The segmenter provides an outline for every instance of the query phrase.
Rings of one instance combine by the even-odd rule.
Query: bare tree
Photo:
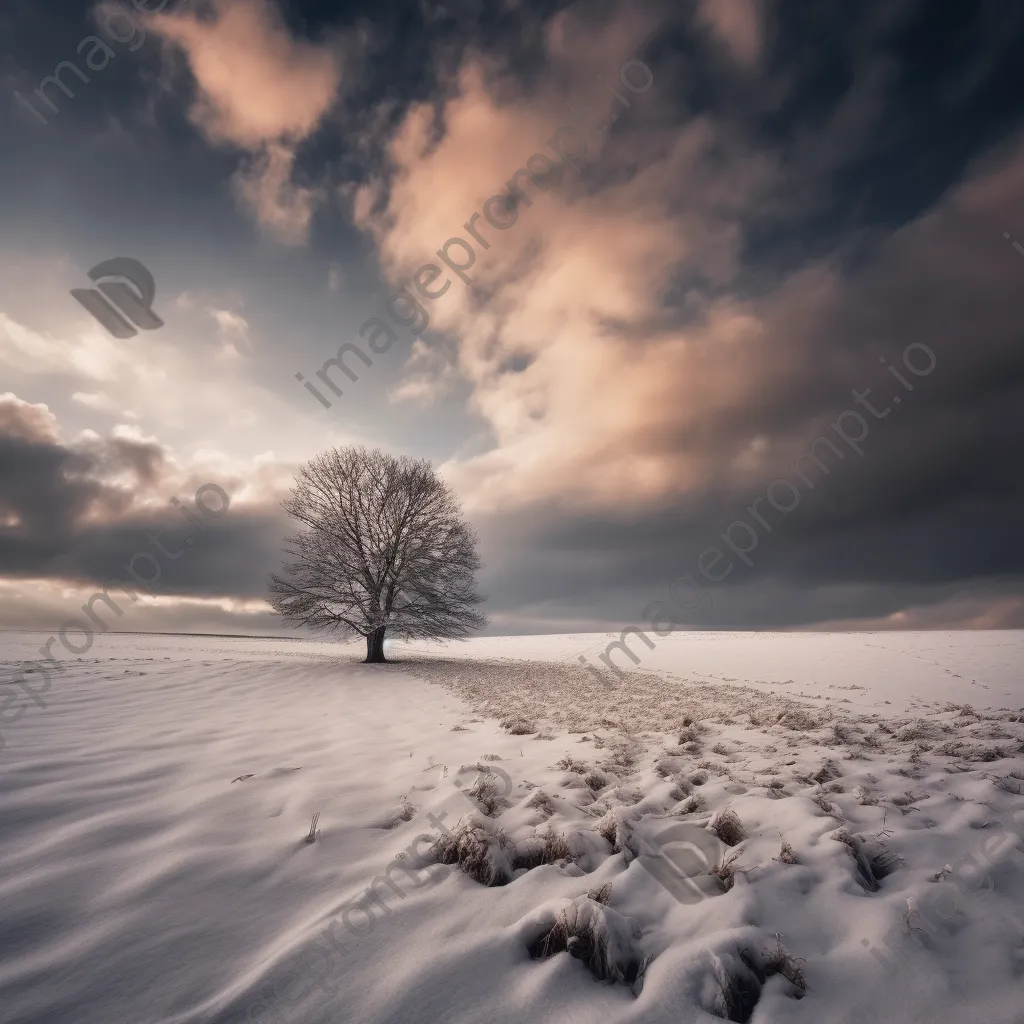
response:
[[[410,638],[461,639],[487,623],[475,607],[484,599],[475,591],[475,573],[480,567],[475,534],[462,517],[456,497],[427,461],[391,456],[381,451],[352,446],[325,451],[301,468],[291,494],[282,507],[305,529],[286,540],[286,552],[293,560],[285,564],[282,575],[271,574],[270,603],[290,624],[366,637],[366,662],[384,662],[384,634]]]

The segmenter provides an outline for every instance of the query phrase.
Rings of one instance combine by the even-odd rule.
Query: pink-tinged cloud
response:
[[[436,125],[432,108],[411,108],[389,143],[389,173],[357,193],[356,220],[378,243],[382,263],[393,280],[405,284],[453,235],[472,243],[471,288],[446,268],[434,287],[452,281],[445,295],[427,302],[432,326],[455,340],[457,370],[471,388],[470,408],[482,418],[495,442],[489,450],[444,467],[475,509],[544,501],[617,509],[677,498],[713,487],[754,496],[851,402],[851,389],[871,383],[878,355],[865,351],[871,327],[857,328],[857,317],[877,308],[906,326],[903,341],[949,336],[967,325],[946,315],[933,327],[928,309],[903,310],[892,293],[898,282],[911,291],[951,295],[965,271],[976,278],[981,271],[957,241],[981,213],[991,218],[1008,197],[1024,198],[1021,153],[1003,153],[992,167],[977,168],[933,210],[894,235],[878,252],[884,275],[847,276],[829,256],[807,265],[760,298],[739,293],[739,256],[744,230],[775,199],[783,183],[784,154],[753,147],[725,123],[706,117],[659,124],[658,67],[649,94],[635,96],[612,133],[588,134],[586,125],[574,125],[586,143],[587,176],[561,168],[558,186],[520,173],[533,153],[556,159],[548,143],[559,126],[572,124],[563,102],[587,85],[552,72],[525,92],[479,61],[468,59]],[[504,231],[480,215],[490,197],[509,192],[512,177],[528,196]],[[420,355],[413,379],[395,394],[420,399],[431,392]],[[581,18],[559,32],[581,46],[591,23]],[[592,82],[592,109],[616,109],[606,90]],[[632,54],[626,49],[604,71],[609,81]]]
[[[474,242],[475,263],[468,273],[478,292],[454,277],[447,294],[429,304],[433,325],[458,339],[458,370],[472,386],[471,407],[485,419],[497,440],[492,451],[446,468],[482,504],[530,499],[560,488],[571,473],[576,498],[613,501],[628,493],[633,501],[696,481],[700,455],[640,443],[644,436],[699,422],[700,412],[741,392],[733,368],[761,343],[759,323],[737,304],[723,303],[701,310],[704,327],[682,332],[667,330],[660,320],[662,301],[673,275],[685,269],[726,285],[734,272],[738,238],[736,219],[774,174],[771,164],[747,153],[725,163],[731,143],[713,123],[699,118],[682,127],[667,145],[646,129],[639,95],[633,128],[626,128],[627,147],[607,152],[609,133],[595,132],[620,106],[605,86],[592,80],[564,80],[561,49],[550,58],[561,70],[530,95],[515,95],[497,71],[472,60],[464,64],[455,93],[443,108],[441,140],[432,136],[433,112],[424,106],[410,110],[388,147],[392,176],[367,185],[355,198],[356,219],[378,242],[383,263],[395,281],[405,281],[454,235],[469,240],[475,228],[488,246]],[[521,173],[533,153],[560,167],[548,143],[560,126],[570,126],[586,143],[584,162],[607,174],[610,183],[593,190],[574,172],[561,167],[559,185]],[[479,216],[491,197],[509,192],[512,177],[526,195],[507,231]],[[583,53],[588,21],[568,25],[564,20],[551,40],[571,38]],[[572,125],[568,99],[587,93],[592,117]],[[619,67],[634,55],[625,48],[604,69],[606,80],[617,80]],[[413,384],[397,393],[418,397],[428,390],[420,372]],[[600,48],[617,34],[605,24],[594,31]],[[708,388],[708,365],[714,366],[715,386]],[[491,213],[505,220],[498,201]],[[650,160],[637,166],[638,151]]]
[[[154,15],[146,26],[183,51],[198,88],[189,116],[212,143],[235,145],[253,154],[234,180],[235,193],[252,211],[263,228],[286,244],[301,244],[306,239],[313,210],[325,195],[321,190],[293,183],[292,176],[297,145],[317,129],[336,97],[343,77],[339,47],[330,43],[318,44],[292,38],[273,0],[212,0],[213,18],[201,18],[193,12]]]
[[[765,0],[700,0],[698,7],[698,18],[728,50],[738,64],[747,68],[754,68],[761,56],[764,39]]]
[[[276,142],[267,144],[246,163],[232,179],[235,193],[252,211],[261,226],[285,245],[300,245],[306,241],[315,209],[325,200],[326,192],[323,188],[299,185],[292,179],[296,154],[294,148],[284,143]]]
[[[47,405],[40,403],[34,404],[23,401],[11,392],[0,393],[0,435],[15,438],[32,443],[51,444],[59,443],[60,433],[57,421]]]
[[[305,138],[315,129],[332,102],[340,85],[342,71],[338,54],[332,47],[292,39],[273,0],[212,0],[213,19],[201,18],[194,12],[160,14],[150,18],[146,26],[183,50],[199,90],[191,116],[212,141],[230,143],[253,150],[269,141]]]

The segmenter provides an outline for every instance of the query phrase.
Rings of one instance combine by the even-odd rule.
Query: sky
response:
[[[309,0],[7,0],[0,11],[3,144],[0,162],[0,627],[57,631],[109,577],[152,581],[109,629],[287,634],[265,601],[290,526],[280,507],[298,466],[331,445],[360,444],[431,460],[456,490],[479,537],[491,634],[620,630],[671,609],[676,626],[763,630],[1024,627],[1021,453],[1024,412],[1024,7],[1013,2],[689,0],[328,3]],[[117,338],[70,291],[97,288],[88,271],[115,257],[139,261],[154,278],[156,327],[138,320]]]

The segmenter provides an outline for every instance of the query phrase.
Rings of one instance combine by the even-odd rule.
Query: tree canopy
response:
[[[476,607],[483,599],[475,590],[475,575],[480,567],[474,530],[463,520],[457,497],[426,460],[414,460],[356,446],[328,449],[302,467],[283,508],[303,529],[286,540],[286,563],[281,574],[270,575],[270,605],[291,624],[367,638],[367,661],[384,661],[383,646],[385,635],[408,638],[462,639],[487,623]]]

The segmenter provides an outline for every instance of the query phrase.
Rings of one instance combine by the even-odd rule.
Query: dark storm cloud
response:
[[[56,442],[49,419],[37,408],[7,395],[0,397],[0,514],[11,521],[0,538],[12,568],[19,558],[32,565],[44,550],[57,550],[87,512],[115,513],[130,501],[128,493],[103,483],[103,476],[127,471],[139,483],[153,483],[162,454],[153,446],[116,438],[104,443],[90,441],[80,449],[71,449]]]
[[[194,491],[217,480],[191,480],[181,488],[181,475],[171,471],[159,446],[122,437],[89,438],[73,448],[56,442],[40,409],[7,397],[0,399],[0,525],[0,574],[11,578],[50,579],[79,582],[100,582],[112,576],[131,580],[125,568],[136,552],[158,552],[161,542],[175,557],[160,555],[161,577],[153,591],[165,595],[263,597],[267,572],[276,567],[285,528],[282,515],[272,506],[235,508],[211,520],[196,513]],[[164,507],[156,511],[134,507],[139,497],[157,498]],[[174,498],[192,512],[192,519],[169,503]],[[217,511],[218,501],[214,494],[200,499]]]
[[[986,158],[935,209],[877,244],[866,264],[815,293],[812,277],[768,297],[761,309],[768,335],[764,361],[735,369],[757,380],[747,403],[718,409],[700,431],[701,456],[711,461],[704,486],[679,499],[637,511],[627,503],[616,517],[541,506],[514,524],[500,517],[483,529],[501,607],[546,601],[559,578],[559,596],[588,609],[595,618],[638,622],[641,607],[664,594],[677,573],[688,570],[699,580],[698,557],[711,549],[724,554],[712,573],[729,572],[720,582],[701,581],[714,593],[714,610],[701,624],[773,628],[887,615],[909,606],[941,603],[969,587],[998,596],[1024,595],[1024,476],[1021,472],[1024,417],[1024,260],[1003,237],[1004,224],[1024,223],[1024,148],[1017,144]],[[852,447],[830,426],[845,409],[863,416],[868,434]],[[729,465],[739,446],[755,435],[764,440],[756,471],[738,474]],[[821,435],[832,443],[815,449],[829,472],[805,459],[795,471],[793,459]],[[786,513],[764,501],[771,483],[781,477],[793,483],[795,498],[781,484],[775,492]],[[685,450],[696,437],[651,436],[650,444]],[[902,352],[919,371],[931,365],[924,346],[934,355],[934,369],[919,378],[903,365]],[[514,536],[515,565],[500,554],[509,535]],[[839,425],[856,439],[861,427],[849,417]],[[723,537],[735,522],[731,535],[752,566]],[[914,389],[909,392],[889,371],[894,366]],[[855,390],[880,416],[856,402]],[[1001,624],[1019,624],[1019,610]]]

